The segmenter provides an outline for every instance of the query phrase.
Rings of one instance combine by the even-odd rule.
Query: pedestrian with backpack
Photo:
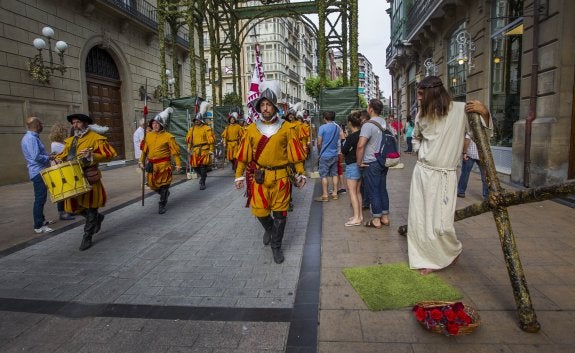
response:
[[[362,125],[356,152],[356,159],[361,169],[371,208],[372,219],[364,224],[367,227],[375,228],[379,229],[390,224],[389,217],[389,196],[386,186],[386,182],[388,167],[378,161],[376,155],[379,151],[384,135],[383,131],[386,127],[385,119],[380,116],[383,110],[383,103],[377,99],[370,99],[367,111],[371,118]]]

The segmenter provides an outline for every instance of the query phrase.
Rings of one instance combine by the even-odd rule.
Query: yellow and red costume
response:
[[[239,150],[239,144],[242,137],[245,131],[239,124],[235,123],[229,123],[226,127],[222,133],[221,136],[225,143],[226,149],[226,156],[227,160],[233,162],[236,158],[237,151]]]
[[[180,149],[173,135],[166,131],[162,130],[158,132],[151,131],[146,134],[141,146],[142,152],[140,159],[140,163],[145,164],[146,160],[153,165],[152,172],[147,172],[147,179],[148,185],[152,190],[157,191],[163,186],[169,186],[172,181],[172,157],[178,169],[181,166]]]
[[[248,201],[251,206],[252,214],[259,218],[268,216],[273,211],[287,211],[289,206],[291,185],[289,176],[293,173],[304,174],[304,162],[306,154],[300,142],[295,125],[280,119],[276,116],[270,123],[261,119],[254,123],[249,125],[241,141],[237,156],[238,162],[236,173],[236,178],[241,178],[247,167],[247,186]],[[263,183],[259,184],[254,180],[253,176],[257,169],[264,172]],[[274,124],[276,128],[269,128]]]
[[[95,166],[102,162],[108,162],[118,155],[115,150],[107,141],[107,138],[89,129],[85,134],[79,137],[70,137],[65,140],[65,146],[63,151],[55,158],[62,160],[71,160],[76,159],[77,151],[81,151],[87,149],[92,149],[92,161],[87,161],[82,158],[77,159],[84,168]],[[101,172],[97,170],[100,175],[100,179],[92,184],[92,190],[86,193],[65,200],[64,206],[66,212],[73,213],[79,213],[87,209],[96,209],[105,206],[106,202],[106,193],[101,180]],[[76,143],[73,142],[77,139]]]
[[[306,159],[309,152],[310,127],[306,124],[301,121],[296,119],[294,122],[297,128],[298,134],[300,141],[306,152]]]
[[[210,166],[212,163],[212,157],[214,149],[215,137],[211,128],[205,124],[200,125],[194,125],[187,131],[186,140],[190,154],[190,166],[195,168],[203,166]]]

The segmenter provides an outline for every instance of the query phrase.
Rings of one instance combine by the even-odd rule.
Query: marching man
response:
[[[269,88],[265,88],[265,82],[260,86],[263,91],[255,105],[256,111],[262,115],[255,123],[249,125],[241,141],[237,156],[238,162],[236,173],[235,185],[237,189],[242,189],[246,180],[248,201],[251,206],[252,214],[257,217],[264,229],[263,242],[267,246],[271,241],[271,246],[275,263],[280,264],[285,260],[281,247],[287,220],[287,213],[290,201],[290,192],[292,185],[290,178],[295,181],[297,187],[303,187],[307,181],[304,175],[304,162],[306,154],[300,142],[295,126],[278,117],[277,97],[279,96],[279,83],[275,81],[276,86]],[[247,167],[246,177],[242,176]]]

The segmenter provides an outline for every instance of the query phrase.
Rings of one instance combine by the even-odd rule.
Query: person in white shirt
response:
[[[139,125],[137,129],[135,131],[133,135],[134,151],[134,156],[136,161],[140,160],[141,152],[141,142],[143,141],[145,134],[145,120],[146,119],[142,118],[139,121]]]

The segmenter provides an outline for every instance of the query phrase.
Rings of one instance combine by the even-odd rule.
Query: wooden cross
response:
[[[484,173],[489,192],[488,200],[467,207],[456,211],[454,220],[457,221],[491,211],[493,215],[498,232],[508,273],[511,283],[519,317],[520,327],[524,331],[533,333],[540,331],[540,325],[537,319],[532,303],[518,252],[507,209],[509,206],[546,200],[575,192],[575,181],[566,182],[562,184],[512,192],[506,191],[501,188],[490,148],[489,139],[480,122],[480,116],[476,113],[466,114],[479,152],[481,168]],[[407,235],[407,225],[399,227],[398,232],[402,235]]]

